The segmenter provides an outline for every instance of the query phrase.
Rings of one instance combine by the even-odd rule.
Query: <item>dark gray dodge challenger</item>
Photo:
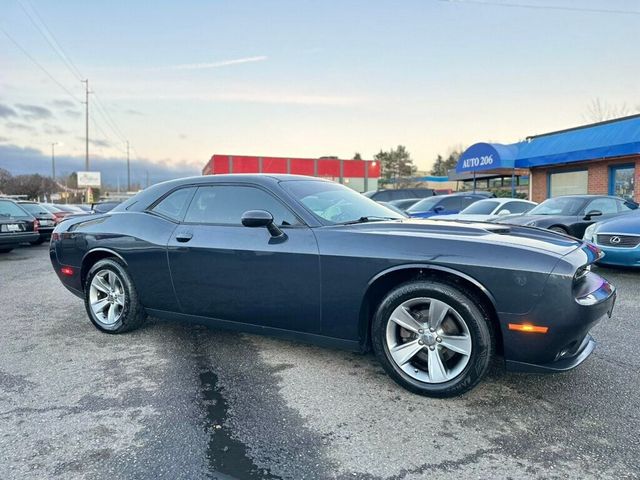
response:
[[[507,369],[530,372],[566,371],[586,360],[596,344],[589,334],[591,327],[614,308],[615,288],[589,268],[602,254],[593,246],[553,232],[520,226],[407,219],[342,185],[310,177],[286,175],[221,175],[187,178],[153,185],[107,213],[63,221],[55,230],[49,247],[52,264],[64,286],[84,300],[89,318],[98,329],[108,333],[122,333],[140,326],[146,316],[200,322],[216,327],[271,335],[364,352],[371,348],[389,375],[403,387],[420,394],[437,397],[458,395],[479,383],[494,356],[504,357]]]

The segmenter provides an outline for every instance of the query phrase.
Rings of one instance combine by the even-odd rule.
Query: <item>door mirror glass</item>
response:
[[[507,209],[503,209],[498,212],[498,215],[501,216],[509,215],[511,214],[510,210]]]
[[[444,207],[442,205],[438,205],[433,208],[434,213],[435,212],[440,212],[444,210]]]

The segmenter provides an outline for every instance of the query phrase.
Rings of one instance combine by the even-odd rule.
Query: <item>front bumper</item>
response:
[[[563,292],[561,281],[550,281],[551,285],[547,285],[547,289],[557,294],[549,296],[548,300],[539,302],[537,306],[525,315],[516,315],[504,314],[500,315],[503,339],[505,361],[507,370],[525,372],[555,372],[569,370],[579,365],[591,354],[595,347],[595,342],[588,332],[606,315],[611,316],[616,298],[616,291],[614,286],[593,272],[589,272],[585,281],[588,288],[580,290],[577,296],[573,290],[570,296],[557,292]],[[526,333],[507,329],[509,323],[528,323],[548,327],[547,333]]]
[[[615,248],[605,247],[598,245],[598,246],[605,254],[603,258],[598,261],[598,265],[607,265],[629,267],[640,267],[640,247],[632,248]]]

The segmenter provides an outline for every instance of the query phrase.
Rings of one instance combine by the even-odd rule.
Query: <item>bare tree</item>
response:
[[[639,106],[634,109],[629,107],[626,103],[619,105],[610,104],[598,98],[594,98],[589,104],[583,116],[586,121],[591,122],[599,122],[626,116],[636,113],[640,110]]]

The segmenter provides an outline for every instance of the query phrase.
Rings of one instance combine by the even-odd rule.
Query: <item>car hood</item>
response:
[[[583,242],[547,230],[511,225],[477,222],[449,221],[410,218],[397,221],[371,222],[337,227],[353,229],[358,232],[373,234],[417,237],[459,240],[466,240],[481,243],[487,243],[507,245],[517,248],[538,250],[561,256],[566,255],[580,247]]]
[[[640,235],[640,214],[634,213],[632,214],[624,215],[612,219],[599,222],[597,228],[597,233],[612,233],[619,234]]]
[[[525,225],[532,222],[540,223],[544,223],[550,221],[560,218],[566,218],[565,216],[553,215],[528,215],[515,214],[511,215],[507,215],[499,217],[493,220],[495,223],[517,225]]]

